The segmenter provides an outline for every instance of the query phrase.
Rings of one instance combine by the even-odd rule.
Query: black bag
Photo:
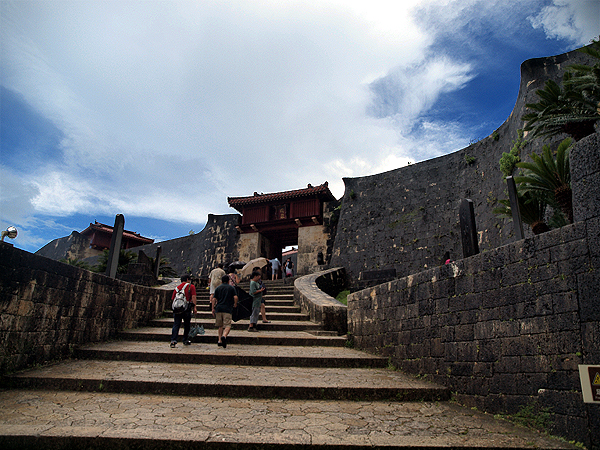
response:
[[[240,320],[249,318],[251,316],[252,310],[253,297],[251,296],[238,286],[236,286],[236,294],[238,297],[238,306],[233,309],[232,315],[232,319],[235,323]]]

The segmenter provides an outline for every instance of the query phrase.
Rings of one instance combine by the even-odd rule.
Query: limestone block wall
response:
[[[492,413],[514,412],[531,403],[551,411],[554,431],[572,439],[600,442],[599,426],[592,431],[592,424],[600,424],[600,409],[597,405],[587,406],[583,403],[577,364],[598,364],[600,359],[600,280],[598,263],[600,255],[600,222],[595,218],[517,242],[447,265],[425,271],[348,295],[349,330],[358,348],[390,357],[393,364],[407,373],[423,375],[452,389],[460,401]]]
[[[298,247],[297,264],[295,270],[295,275],[303,275],[313,273],[319,270],[318,257],[320,251],[323,255],[324,260],[327,253],[327,247],[329,236],[328,232],[324,226],[309,226],[298,228]]]
[[[80,260],[100,255],[101,251],[90,248],[90,243],[89,239],[83,236],[78,231],[73,231],[69,236],[57,239],[54,240],[37,251],[36,254],[57,260],[64,259],[73,259]]]
[[[258,233],[246,233],[239,235],[238,244],[238,248],[239,260],[247,262],[260,255],[260,245],[261,235]]]
[[[397,276],[405,276],[443,264],[446,251],[454,261],[462,257],[458,210],[462,198],[473,199],[479,238],[479,247],[483,252],[508,243],[514,234],[512,221],[498,217],[492,212],[499,200],[508,197],[499,162],[503,152],[509,152],[518,136],[518,130],[523,128],[522,118],[526,103],[538,101],[534,90],[541,88],[548,79],[560,80],[566,67],[571,64],[589,61],[588,56],[576,51],[556,56],[525,61],[521,67],[521,82],[519,94],[511,116],[492,135],[457,152],[398,169],[371,176],[344,179],[345,188],[330,266],[345,266],[350,280],[357,280],[360,272],[381,269],[396,269]],[[544,142],[540,139],[526,144],[522,151],[522,159],[532,152],[539,153]],[[554,147],[564,136],[547,143]],[[525,236],[533,236],[528,228]]]
[[[322,324],[324,329],[328,331],[335,331],[340,335],[347,333],[347,306],[338,301],[326,292],[332,293],[341,291],[345,287],[346,275],[343,268],[334,268],[308,275],[295,279],[294,284],[294,300],[296,304],[300,306],[302,311],[310,315],[311,321]]]
[[[147,325],[150,320],[162,314],[169,302],[171,292],[132,284],[110,278],[20,250],[6,244],[0,244],[0,374],[67,356],[75,345],[115,338],[120,330]]]
[[[492,413],[514,413],[529,405],[551,413],[551,430],[568,438],[583,442],[592,448],[600,446],[600,409],[597,404],[583,404],[579,379],[578,364],[600,364],[600,190],[600,135],[596,133],[577,143],[570,154],[575,224],[483,252],[478,255],[401,278],[348,296],[349,330],[359,348],[390,357],[393,364],[406,372],[422,375],[450,387],[460,401]]]
[[[570,152],[571,174],[571,179],[573,194],[574,222],[590,219],[596,217],[600,217],[600,129],[597,133],[578,142]]]
[[[156,257],[156,246],[161,246],[162,256],[168,259],[178,274],[189,273],[196,275],[201,274],[205,276],[220,263],[229,263],[239,259],[237,243],[239,234],[235,228],[238,224],[241,216],[237,214],[221,215],[209,214],[205,228],[200,232],[192,235],[133,248],[131,251],[137,252],[142,249],[149,257]]]

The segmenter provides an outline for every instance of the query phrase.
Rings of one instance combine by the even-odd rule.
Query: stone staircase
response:
[[[448,402],[450,394],[446,388],[413,378],[388,368],[386,360],[347,347],[346,337],[333,335],[311,321],[293,304],[293,288],[280,282],[266,282],[269,291],[266,297],[269,324],[259,323],[259,333],[247,333],[248,320],[242,320],[232,328],[226,350],[216,346],[217,336],[208,301],[208,291],[198,291],[199,313],[196,320],[204,325],[207,334],[195,338],[191,346],[168,347],[172,320],[168,317],[153,321],[148,328],[124,331],[120,340],[76,348],[71,360],[11,375],[3,380],[5,388],[0,394],[0,448],[187,448],[300,448],[306,446],[336,449],[346,446],[357,448],[375,447],[398,448],[418,447],[437,448],[573,448],[569,445]]]

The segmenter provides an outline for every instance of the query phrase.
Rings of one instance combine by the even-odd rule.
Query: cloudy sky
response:
[[[227,197],[291,190],[328,182],[337,199],[343,195],[343,178],[370,175],[456,151],[490,134],[508,118],[518,95],[520,64],[526,59],[558,54],[584,45],[599,34],[600,0],[358,0],[293,1],[279,0],[110,1],[82,0],[12,1],[0,0],[1,40],[0,229],[13,225],[20,230],[14,246],[33,252],[55,238],[85,229],[94,220],[113,225],[115,214],[125,214],[125,228],[161,241],[201,231],[208,215],[234,213],[227,203]]]

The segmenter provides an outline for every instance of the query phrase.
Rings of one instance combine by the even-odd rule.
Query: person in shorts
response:
[[[238,299],[237,292],[234,286],[229,284],[230,279],[228,275],[224,275],[221,280],[222,284],[216,288],[212,297],[211,296],[212,311],[215,318],[215,326],[218,327],[218,341],[217,345],[220,347],[226,348],[227,344],[227,337],[230,331],[232,322],[232,313],[234,308],[237,307]]]
[[[272,279],[273,280],[279,279],[278,278],[279,273],[281,266],[281,264],[277,257],[273,259],[268,261],[271,263]]]

